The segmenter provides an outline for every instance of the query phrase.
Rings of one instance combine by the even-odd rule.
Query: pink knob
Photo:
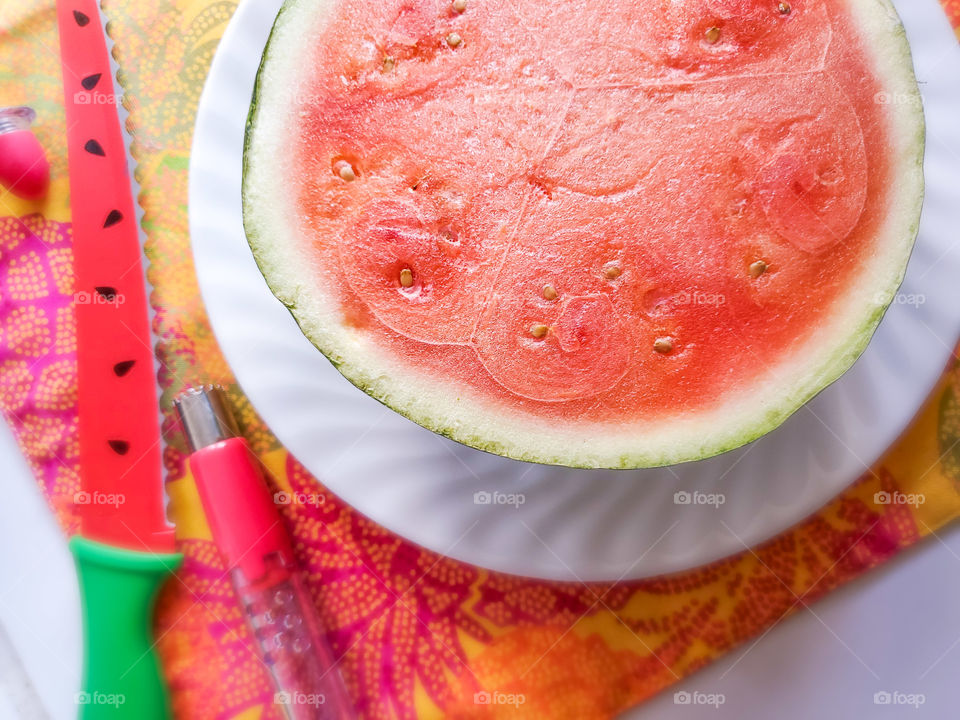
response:
[[[0,108],[0,183],[14,194],[26,199],[40,199],[46,194],[49,184],[49,165],[42,147],[30,128],[35,116],[34,110],[27,107]]]

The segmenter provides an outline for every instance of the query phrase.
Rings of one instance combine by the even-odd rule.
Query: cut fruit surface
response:
[[[287,0],[265,50],[248,125],[243,187],[244,221],[251,247],[271,289],[291,310],[307,337],[356,385],[414,421],[466,444],[519,459],[588,467],[641,467],[703,458],[748,442],[768,431],[844,372],[864,349],[903,276],[917,230],[922,194],[923,120],[919,102],[880,103],[877,97],[919,98],[904,33],[888,0],[680,0],[611,0],[606,3],[469,0],[462,11],[443,1]]]

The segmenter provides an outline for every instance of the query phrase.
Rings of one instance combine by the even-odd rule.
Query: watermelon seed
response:
[[[452,8],[455,12],[459,14],[465,12],[467,5],[467,0],[453,0]]]
[[[111,439],[107,441],[110,448],[118,455],[124,455],[128,452],[130,447],[129,442],[123,440]]]
[[[429,170],[422,175],[417,179],[411,187],[412,190],[417,190],[420,185],[431,175],[431,171]]]
[[[553,285],[548,284],[544,286],[542,290],[542,294],[543,298],[549,301],[555,300],[558,296],[556,289]]]
[[[783,15],[788,15],[791,11],[791,5],[787,2],[779,2],[778,7],[779,12]]]
[[[548,326],[540,323],[536,323],[530,326],[530,334],[535,338],[540,339],[546,336],[548,330]]]
[[[346,182],[353,182],[356,178],[356,174],[352,165],[348,162],[344,160],[340,160],[335,163],[334,170],[339,177]]]
[[[714,44],[719,41],[721,34],[720,28],[715,26],[708,28],[705,34],[705,38],[706,42],[710,44]]]
[[[123,377],[132,369],[135,364],[136,360],[127,360],[116,363],[113,367],[113,371],[117,377]]]
[[[99,81],[102,75],[101,73],[96,73],[85,77],[81,80],[81,84],[84,89],[88,91],[92,91]]]
[[[408,268],[403,268],[400,272],[399,277],[400,283],[402,287],[407,288],[411,287],[414,283],[413,272]]]
[[[382,72],[387,73],[391,72],[394,68],[396,64],[396,59],[390,56],[384,56],[382,64]]]
[[[108,302],[114,302],[117,297],[117,291],[114,287],[108,286],[97,286],[94,288],[98,295]]]
[[[618,265],[614,264],[610,264],[605,267],[604,272],[604,276],[608,279],[612,280],[618,278],[622,273],[622,269]]]
[[[660,337],[655,340],[653,348],[656,352],[662,354],[669,354],[673,349],[673,342],[671,338],[667,337]]]
[[[768,267],[766,262],[762,260],[759,260],[752,263],[749,267],[749,273],[751,277],[755,279],[759,277],[767,271]]]
[[[462,44],[463,41],[461,36],[457,32],[453,32],[446,36],[446,41],[449,47],[455,48]]]
[[[123,219],[123,215],[119,210],[113,209],[108,214],[103,223],[103,228],[108,228],[119,223]]]
[[[817,172],[816,177],[817,181],[822,185],[830,186],[837,185],[843,178],[842,174],[839,168],[835,166],[831,166],[820,172]]]

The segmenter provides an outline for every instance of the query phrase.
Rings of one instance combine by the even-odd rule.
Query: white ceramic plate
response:
[[[241,221],[241,163],[245,120],[261,52],[280,4],[279,0],[247,0],[240,5],[219,46],[200,102],[190,168],[190,227],[201,290],[217,338],[242,387],[264,420],[302,463],[340,497],[382,525],[428,548],[481,566],[522,575],[581,580],[635,578],[679,570],[717,559],[769,538],[818,509],[860,475],[902,431],[936,381],[960,332],[960,205],[955,198],[960,181],[960,94],[954,86],[960,63],[956,40],[936,0],[896,1],[909,34],[925,101],[928,125],[927,194],[919,240],[898,303],[892,306],[865,354],[850,371],[777,430],[749,446],[706,461],[646,471],[587,471],[527,464],[475,451],[436,435],[390,411],[347,382],[303,336],[290,315],[268,290],[246,243]]]

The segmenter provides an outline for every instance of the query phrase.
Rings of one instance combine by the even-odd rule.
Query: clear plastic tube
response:
[[[278,553],[266,559],[268,570],[264,578],[256,582],[249,581],[237,567],[232,574],[234,585],[242,602],[260,650],[261,659],[270,671],[277,689],[274,700],[291,720],[345,720],[354,717],[337,666],[337,661],[324,639],[309,596],[301,580]]]

